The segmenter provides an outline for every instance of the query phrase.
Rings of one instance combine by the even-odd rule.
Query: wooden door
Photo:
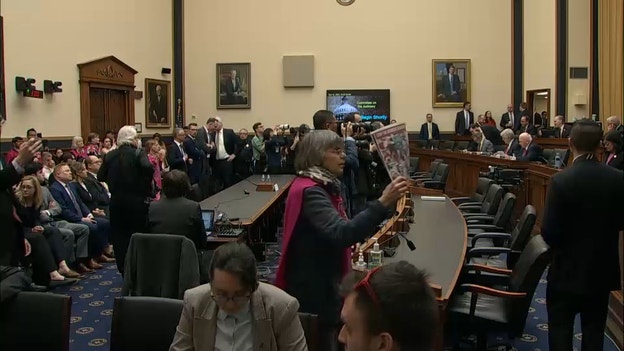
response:
[[[123,126],[129,123],[129,119],[127,106],[127,91],[123,90],[110,89],[91,87],[89,95],[90,97],[90,132],[98,133],[101,137],[109,130],[117,131]]]

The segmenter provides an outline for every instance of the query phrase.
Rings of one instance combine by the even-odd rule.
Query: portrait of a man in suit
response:
[[[146,126],[154,128],[168,128],[171,124],[170,82],[166,81],[150,79],[146,79],[145,87],[146,93]]]
[[[433,68],[433,107],[462,107],[462,102],[470,99],[470,60],[433,60],[432,66]]]
[[[238,63],[236,64],[217,64],[217,84],[218,89],[217,104],[217,108],[221,109],[230,108],[250,108],[250,63]]]

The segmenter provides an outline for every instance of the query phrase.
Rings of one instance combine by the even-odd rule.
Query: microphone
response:
[[[409,239],[406,237],[404,233],[400,232],[399,234],[406,242],[408,246],[411,251],[414,251],[416,248],[415,244]]]

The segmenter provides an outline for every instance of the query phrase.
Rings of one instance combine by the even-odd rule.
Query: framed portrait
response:
[[[470,101],[471,97],[471,76],[470,59],[448,59],[444,60],[438,59],[432,59],[432,97],[433,107],[444,107],[461,108],[464,101]]]
[[[216,67],[217,73],[217,109],[251,109],[251,103],[250,63],[217,63]]]
[[[135,123],[134,126],[137,132],[138,133],[142,133],[142,123]]]
[[[146,128],[170,128],[172,123],[171,94],[171,85],[170,81],[145,78],[145,94]]]

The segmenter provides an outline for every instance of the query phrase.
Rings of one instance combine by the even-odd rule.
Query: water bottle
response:
[[[597,122],[598,122],[598,115],[596,114],[592,114],[592,120],[593,120]]]
[[[370,250],[369,257],[369,261],[368,265],[370,269],[372,269],[378,267],[382,265],[383,252],[380,248],[377,238],[375,238],[374,241],[373,250]]]
[[[261,182],[265,182],[266,176],[265,178],[265,174],[262,174],[261,178]]]
[[[562,162],[561,157],[559,153],[556,153],[554,161],[554,164],[555,168],[560,169],[562,165]]]

